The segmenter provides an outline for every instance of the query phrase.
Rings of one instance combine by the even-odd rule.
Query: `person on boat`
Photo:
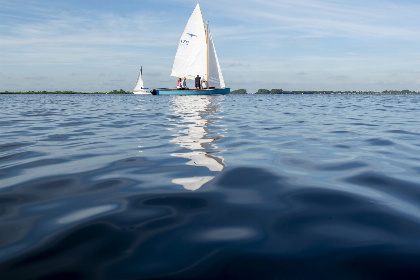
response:
[[[201,79],[199,75],[197,75],[197,77],[195,79],[195,85],[196,89],[200,89],[201,87]]]
[[[177,89],[182,89],[182,83],[181,78],[179,78],[177,84]]]
[[[185,76],[182,84],[182,88],[187,90],[188,88],[186,82],[186,78]]]

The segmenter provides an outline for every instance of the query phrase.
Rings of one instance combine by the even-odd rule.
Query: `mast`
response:
[[[207,20],[207,30],[206,35],[207,51],[207,83],[206,81],[207,85],[207,89],[209,89],[209,23]]]

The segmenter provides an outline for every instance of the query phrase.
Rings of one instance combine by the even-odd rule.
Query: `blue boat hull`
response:
[[[229,94],[230,92],[230,88],[225,88],[221,89],[200,89],[180,90],[160,89],[153,90],[156,92],[156,95],[212,95]]]

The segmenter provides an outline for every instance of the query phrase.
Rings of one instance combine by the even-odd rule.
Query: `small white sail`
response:
[[[203,17],[198,2],[193,12],[188,21],[180,40],[174,62],[172,70],[171,76],[181,78],[185,77],[192,80],[198,75],[205,79],[207,75],[207,48],[205,28]]]
[[[220,88],[224,88],[226,87],[219,62],[214,44],[210,30],[209,31],[209,47],[208,45],[209,51],[208,49],[209,55],[208,53],[209,59],[208,61],[209,65],[209,86],[211,87]]]
[[[133,91],[134,94],[150,94],[150,92],[146,89],[144,87],[142,75],[142,67],[141,67],[137,81],[136,85]]]

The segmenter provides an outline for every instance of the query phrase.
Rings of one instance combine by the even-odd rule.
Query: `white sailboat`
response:
[[[144,88],[143,80],[142,75],[142,66],[140,69],[139,75],[137,81],[137,82],[133,91],[134,94],[151,94],[151,92],[146,88]]]
[[[230,93],[230,88],[226,88],[225,82],[222,73],[215,47],[212,35],[209,29],[209,24],[205,25],[201,10],[198,2],[188,21],[180,40],[172,69],[171,76],[183,79],[194,80],[198,76],[204,81],[206,86],[204,88],[186,89],[158,89],[153,94],[166,95],[196,95],[225,94]]]

